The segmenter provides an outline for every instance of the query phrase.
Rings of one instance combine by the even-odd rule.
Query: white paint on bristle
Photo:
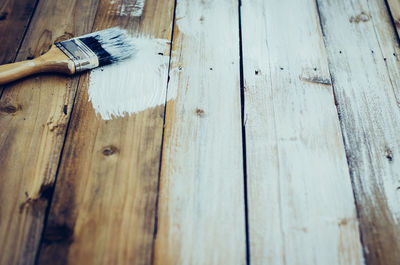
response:
[[[145,0],[111,0],[110,3],[112,5],[110,8],[109,13],[121,16],[139,17],[142,15],[145,3]]]
[[[126,30],[118,27],[111,28],[99,31],[76,38],[79,39],[83,37],[88,37],[92,36],[96,38],[99,43],[100,43],[102,48],[109,53],[112,60],[114,62],[120,61],[128,58],[135,53],[136,49],[135,43],[134,43],[132,38],[131,38]]]
[[[168,70],[169,56],[163,55],[164,51],[168,50],[169,41],[164,39],[153,39],[145,37],[132,38],[137,50],[133,57],[124,61],[99,68],[93,70],[90,75],[89,94],[89,98],[96,112],[102,119],[107,120],[135,113],[164,104],[166,97],[166,80],[168,77]],[[169,98],[173,98],[175,94],[169,93]]]

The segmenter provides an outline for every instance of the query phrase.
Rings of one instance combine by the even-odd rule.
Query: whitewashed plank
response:
[[[174,264],[246,264],[244,200],[242,145],[241,132],[239,50],[238,1],[233,0],[209,1],[185,0],[177,0],[176,17],[170,81],[168,91],[169,96],[176,93],[176,99],[167,104],[165,131],[159,197],[158,224],[155,246],[154,263],[159,265]]]
[[[299,1],[271,1],[256,0],[243,2],[241,9],[245,90],[245,118],[249,215],[250,251],[251,264],[363,264],[363,259],[355,207],[350,178],[335,105],[326,55],[315,2],[311,0]]]
[[[370,1],[363,0],[351,1],[318,1],[329,59],[329,64],[333,80],[341,121],[348,159],[353,180],[355,194],[359,215],[361,234],[365,249],[368,264],[397,264],[400,259],[400,194],[399,190],[400,182],[400,127],[399,74],[398,47],[387,9],[383,0]]]

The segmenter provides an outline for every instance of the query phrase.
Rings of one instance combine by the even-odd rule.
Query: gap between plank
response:
[[[396,24],[393,17],[392,12],[389,5],[388,0],[384,0],[384,6],[385,4],[387,10],[388,16],[390,19],[391,25],[392,23],[392,28],[394,33],[394,37],[396,40],[397,47],[399,47],[400,49],[400,38],[397,32],[397,29]]]
[[[243,171],[244,193],[244,200],[245,220],[246,254],[246,261],[247,265],[250,265],[250,246],[249,229],[248,206],[248,202],[247,179],[247,162],[246,149],[246,145],[245,110],[244,80],[243,63],[243,52],[242,41],[241,8],[241,0],[238,0],[238,14],[239,36],[239,54],[240,76],[240,90],[241,108],[242,142],[243,164]]]
[[[47,222],[51,207],[52,201],[53,198],[60,167],[62,162],[62,158],[66,141],[72,115],[74,108],[75,102],[78,92],[77,90],[79,86],[81,79],[81,77],[78,78],[77,86],[75,90],[75,93],[71,109],[66,127],[66,129],[62,146],[60,151],[60,155],[56,171],[55,178],[54,182],[50,191],[51,191],[49,195],[48,202],[48,204],[46,208],[44,217],[43,226],[40,239],[36,253],[34,264],[37,265],[39,261],[40,253],[41,250],[44,237],[47,226]]]
[[[72,103],[71,109],[69,115],[62,146],[60,152],[60,154],[55,176],[54,182],[51,189],[51,193],[49,194],[48,203],[45,213],[43,222],[43,226],[40,239],[36,253],[34,261],[34,265],[38,265],[43,242],[45,233],[47,226],[48,216],[49,216],[55,189],[57,181],[60,168],[62,161],[64,149],[66,142],[67,137],[69,130],[71,120],[78,92],[79,87],[83,74],[80,74],[75,77],[78,79],[76,84],[74,97]],[[100,0],[99,0],[94,18],[96,19],[100,5]],[[95,19],[94,20],[91,29],[93,31],[95,23]]]
[[[355,190],[354,188],[355,186],[353,174],[349,163],[349,159],[347,150],[346,145],[342,123],[342,118],[340,110],[338,107],[339,105],[337,98],[335,87],[335,81],[331,73],[329,58],[328,54],[328,68],[334,100],[334,104],[336,109],[339,122],[340,130],[346,157],[346,161],[349,173],[352,189],[353,198],[356,209],[356,214],[358,225],[357,223],[359,234],[359,238],[362,246],[363,258],[367,265],[368,262],[365,248],[360,225],[360,220],[359,207],[356,198]],[[325,50],[327,51],[324,28],[323,25],[323,20],[320,11],[318,0],[315,0],[315,5],[316,11],[318,15],[318,19],[320,27],[322,34]]]
[[[170,78],[171,61],[173,45],[174,30],[175,26],[176,12],[177,0],[174,1],[174,6],[172,22],[172,26],[170,40],[170,47],[169,56],[168,71],[167,69],[168,74],[167,78],[166,91],[164,107],[163,122],[161,139],[161,143],[159,163],[158,177],[157,188],[156,200],[155,211],[155,218],[153,232],[153,237],[151,255],[151,264],[154,264],[155,242],[157,234],[158,220],[158,208],[159,202],[160,182],[161,176],[163,148],[164,142],[166,113],[168,98],[168,90]]]
[[[28,20],[28,22],[26,25],[26,27],[22,35],[22,37],[18,45],[18,47],[13,59],[13,61],[14,63],[20,51],[21,47],[23,43],[27,32],[29,28],[34,14],[35,14],[36,10],[37,7],[40,0],[36,0],[35,3],[35,4]],[[0,99],[1,99],[5,89],[6,85],[1,87],[0,88]]]

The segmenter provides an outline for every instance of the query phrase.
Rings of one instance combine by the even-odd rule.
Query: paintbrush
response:
[[[117,27],[114,27],[89,34],[68,40],[56,43],[51,47],[49,51],[37,58],[30,60],[3,65],[0,66],[0,85],[8,83],[36,73],[51,72],[61,73],[71,75],[105,65],[117,62],[125,59],[131,56],[135,53],[135,46],[126,31]]]

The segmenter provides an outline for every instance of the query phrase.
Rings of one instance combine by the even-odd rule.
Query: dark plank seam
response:
[[[39,261],[40,253],[42,247],[43,239],[44,241],[44,236],[47,226],[48,217],[50,212],[51,206],[51,204],[53,197],[59,171],[61,165],[63,153],[67,137],[68,131],[69,128],[75,101],[78,93],[77,90],[78,89],[81,77],[78,78],[77,86],[72,104],[72,107],[69,116],[67,124],[63,142],[60,152],[59,160],[56,171],[54,183],[53,183],[48,199],[48,204],[46,208],[43,222],[42,231],[40,239],[36,253],[35,260],[34,264],[37,265]]]
[[[151,254],[151,264],[154,264],[155,246],[155,241],[157,236],[158,222],[158,212],[159,198],[160,186],[161,174],[162,164],[163,150],[165,130],[166,113],[168,97],[168,92],[170,77],[171,61],[173,45],[173,41],[176,16],[176,12],[177,0],[174,1],[174,6],[172,22],[172,26],[170,40],[169,62],[168,65],[168,74],[166,88],[166,95],[164,103],[163,122],[160,153],[159,161],[159,165],[157,185],[157,189],[155,209],[155,218],[153,232],[153,238]]]
[[[241,12],[241,8],[242,4],[241,0],[238,0],[238,10],[239,40],[239,54],[240,76],[240,89],[241,111],[242,140],[243,177],[244,187],[244,197],[245,223],[246,245],[246,261],[247,265],[250,265],[251,262],[250,257],[250,249],[249,226],[248,207],[247,170],[246,142],[246,133],[245,108],[244,81],[243,58],[242,32],[241,18],[242,20]]]
[[[346,146],[346,141],[344,136],[344,132],[343,128],[341,115],[337,98],[335,86],[335,81],[333,77],[332,78],[330,63],[328,57],[328,69],[332,87],[335,107],[336,107],[337,115],[338,116],[340,129],[345,151],[346,158],[346,162],[348,167],[352,189],[353,197],[356,208],[356,215],[358,222],[358,226],[360,241],[362,246],[363,258],[365,264],[367,264],[365,243],[363,239],[362,234],[361,228],[359,224],[361,223],[360,216],[360,212],[356,197],[355,188],[356,184],[355,184],[353,171],[351,169],[349,161],[349,158]],[[315,6],[318,16],[319,23],[323,38],[325,48],[327,52],[326,39],[325,41],[326,36],[324,30],[323,22],[323,18],[321,15],[318,0],[315,0]]]
[[[392,26],[392,31],[393,37],[396,41],[395,42],[395,46],[396,44],[397,48],[400,48],[400,37],[398,33],[397,28],[394,17],[390,8],[390,6],[387,0],[384,0],[383,2],[386,8],[387,14]],[[393,83],[388,66],[388,63],[385,58],[384,60],[390,82],[394,95],[395,99],[398,104],[400,103],[400,100],[397,96],[395,92],[396,88]],[[376,32],[375,28],[375,24],[372,17],[372,20],[375,32]],[[383,56],[384,57],[382,50],[381,48],[382,57]],[[378,41],[380,48],[381,46],[381,45]]]
[[[394,37],[396,40],[397,47],[399,47],[400,49],[400,37],[397,32],[397,30],[396,23],[395,23],[393,15],[387,0],[385,0],[383,1],[385,5],[387,10],[388,16],[391,22],[393,30],[394,30]]]
[[[28,24],[27,22],[26,27],[22,35],[22,37],[18,45],[18,47],[13,59],[13,61],[14,63],[19,53],[24,40],[27,32],[29,28],[34,14],[38,5],[39,1],[40,0],[35,0],[35,4],[30,15],[29,19],[28,20]],[[0,99],[1,99],[4,92],[4,88],[5,86],[1,87],[0,88]]]
[[[77,84],[76,84],[74,97],[72,103],[71,110],[69,114],[68,120],[65,131],[63,143],[60,152],[59,159],[55,175],[53,186],[52,186],[48,201],[48,205],[47,205],[43,222],[42,232],[40,240],[36,254],[34,264],[37,265],[39,262],[40,253],[41,251],[45,233],[47,226],[48,216],[49,216],[52,203],[53,196],[57,181],[59,172],[61,166],[63,155],[64,149],[66,142],[72,116],[74,109],[75,104],[82,75],[78,75],[80,76],[77,76]],[[97,17],[97,15],[100,5],[100,1],[102,0],[98,0],[97,5],[96,13],[94,17],[95,18]],[[91,29],[91,31],[93,31],[95,23],[95,19],[94,20]]]
[[[395,44],[399,49],[399,39],[394,22],[389,6],[387,4],[387,0],[383,1],[386,6],[386,9],[387,15],[392,25],[392,37],[396,40]],[[376,27],[376,24],[373,16],[371,16],[371,20],[374,32],[374,34],[376,37],[382,58],[385,58],[381,43],[380,44],[379,38]],[[391,86],[393,91],[396,89],[393,84],[392,78],[390,74],[390,72],[387,61],[385,59],[385,66],[387,71]],[[368,1],[367,4],[368,8],[370,11],[370,7]],[[397,102],[398,100],[396,96],[396,95],[394,95],[396,100]],[[396,56],[394,52],[393,54],[395,56]],[[371,52],[373,52],[372,49]]]

